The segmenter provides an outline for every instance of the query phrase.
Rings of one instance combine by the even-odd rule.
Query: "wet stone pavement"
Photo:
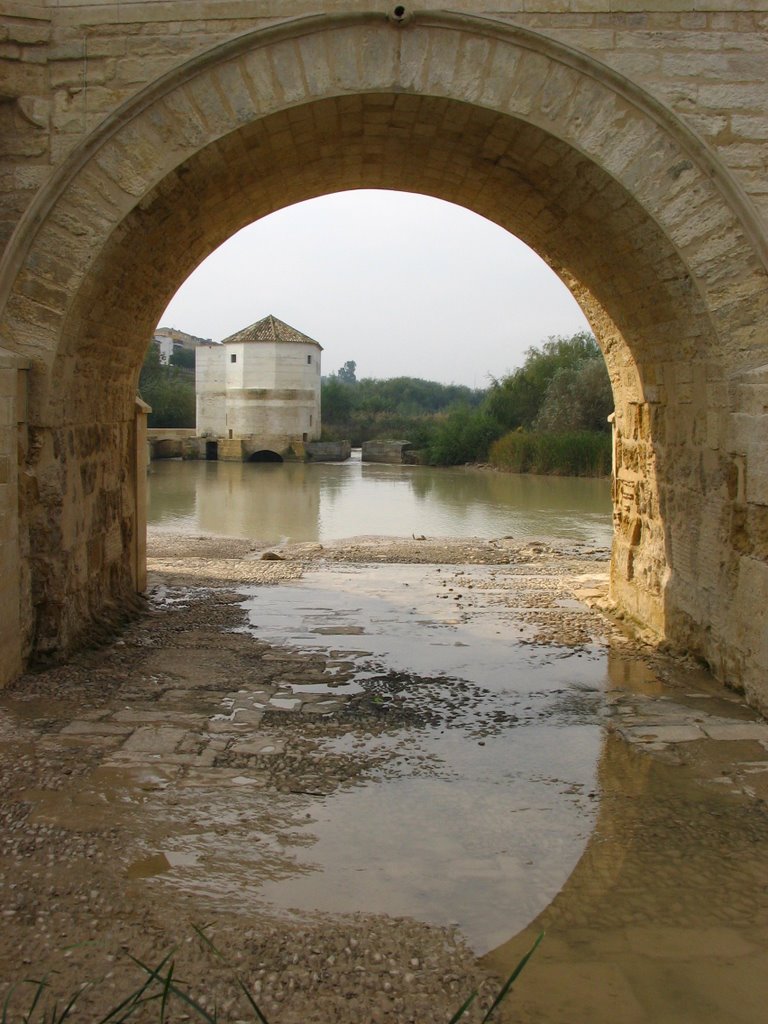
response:
[[[508,546],[504,560],[412,565],[351,562],[301,551],[283,565],[199,557],[188,578],[182,562],[155,578],[151,610],[109,645],[22,680],[21,688],[0,698],[0,775],[5,796],[0,851],[3,927],[0,955],[4,983],[50,969],[53,990],[69,994],[84,980],[101,979],[79,1001],[80,1020],[91,1020],[139,981],[129,954],[155,961],[176,944],[180,975],[229,1021],[251,1019],[236,999],[230,968],[211,956],[193,930],[204,923],[227,959],[245,976],[273,1024],[318,1020],[447,1021],[471,988],[485,983],[483,1002],[543,926],[548,934],[500,1020],[756,1022],[767,1000],[765,950],[768,937],[768,725],[698,669],[655,653],[587,605],[604,592],[604,563],[592,552]]]

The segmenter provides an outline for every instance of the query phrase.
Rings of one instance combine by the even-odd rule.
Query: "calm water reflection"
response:
[[[505,535],[562,537],[608,547],[611,537],[610,488],[607,480],[508,475],[464,468],[440,469],[362,464],[358,456],[343,464],[261,464],[210,462],[155,461],[150,466],[148,520],[152,526],[176,530],[257,539],[269,544],[284,539],[321,542],[359,534],[496,537]]]

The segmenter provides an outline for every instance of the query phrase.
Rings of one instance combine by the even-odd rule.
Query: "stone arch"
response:
[[[283,464],[284,458],[277,452],[271,449],[260,449],[250,454],[245,461],[253,463]]]
[[[725,605],[749,586],[768,597],[768,579],[758,498],[768,489],[732,404],[764,383],[759,368],[768,362],[760,326],[766,303],[765,240],[752,207],[707,148],[667,110],[606,66],[534,32],[475,17],[429,13],[395,26],[383,15],[320,16],[276,25],[218,46],[162,77],[114,113],[73,151],[41,190],[14,234],[0,273],[3,338],[30,365],[29,442],[24,457],[20,541],[30,574],[21,589],[26,608],[25,652],[67,649],[92,619],[135,589],[136,488],[127,467],[136,443],[133,392],[145,341],[171,294],[200,260],[244,224],[289,203],[345,188],[380,187],[428,193],[472,208],[519,235],[546,258],[585,308],[605,355],[616,395],[617,461],[612,589],[615,602],[655,631],[702,654],[730,683],[754,686],[768,660],[766,643]]]

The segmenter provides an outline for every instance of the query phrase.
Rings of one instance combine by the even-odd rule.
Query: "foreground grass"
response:
[[[186,1019],[195,1019],[211,1024],[226,1024],[216,1009],[208,1010],[191,993],[188,986],[176,978],[175,947],[154,968],[133,956],[129,957],[144,976],[141,984],[117,1005],[96,1020],[90,1020],[86,1024],[122,1024],[135,1018],[141,1009],[148,1008],[155,1011],[158,1024],[166,1024],[171,1006],[181,1004]],[[96,987],[98,982],[83,983],[64,1004],[50,1001],[48,975],[38,979],[27,979],[10,987],[3,1004],[0,1024],[63,1024],[67,1021],[75,1022],[77,1002],[85,992]],[[543,939],[543,931],[502,986],[482,1019],[482,1024],[487,1024],[511,992],[514,983]],[[257,1003],[241,975],[232,968],[233,986],[240,992],[254,1020],[261,1024],[280,1024],[268,1019]],[[32,987],[28,1008],[11,1015],[11,1001],[14,993],[23,986]],[[446,1024],[459,1024],[480,994],[476,989],[467,998]],[[201,928],[194,928],[200,939],[217,958],[225,960]]]

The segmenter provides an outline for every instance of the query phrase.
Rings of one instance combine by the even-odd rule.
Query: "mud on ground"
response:
[[[0,975],[6,984],[48,973],[50,991],[67,998],[84,981],[99,981],[81,995],[75,1020],[93,1021],[140,983],[143,973],[131,957],[153,966],[174,948],[175,973],[208,1008],[216,1004],[225,1022],[254,1019],[232,980],[235,971],[244,978],[272,1024],[331,1021],[447,1022],[472,989],[480,987],[482,996],[464,1020],[479,1021],[498,985],[454,932],[408,919],[366,914],[271,914],[236,888],[219,902],[151,880],[168,866],[156,852],[172,819],[206,813],[206,800],[229,785],[231,825],[212,824],[212,847],[240,836],[278,836],[301,810],[301,798],[361,782],[375,766],[370,755],[318,756],[318,739],[331,734],[371,734],[400,725],[407,710],[397,701],[373,700],[366,690],[343,703],[328,697],[291,704],[283,684],[298,674],[319,679],[344,678],[344,661],[272,648],[240,629],[244,621],[237,584],[275,585],[309,571],[323,560],[428,562],[452,566],[479,564],[508,566],[510,604],[518,600],[538,639],[574,645],[610,633],[618,644],[636,643],[584,605],[561,606],[563,594],[597,601],[605,592],[607,553],[581,547],[554,549],[543,543],[358,538],[328,546],[298,545],[276,549],[247,542],[157,534],[150,544],[151,589],[147,609],[109,644],[80,654],[66,664],[27,675],[0,702],[0,783],[3,792],[0,867],[3,894]],[[255,821],[243,795],[246,783],[259,793],[262,819]],[[14,1015],[31,995],[23,983],[11,998]],[[194,930],[202,926],[223,957],[213,954]],[[194,1020],[182,1008],[172,1010],[168,1020]],[[158,1020],[156,1006],[131,1019]],[[529,580],[533,566],[538,583],[534,594]]]

